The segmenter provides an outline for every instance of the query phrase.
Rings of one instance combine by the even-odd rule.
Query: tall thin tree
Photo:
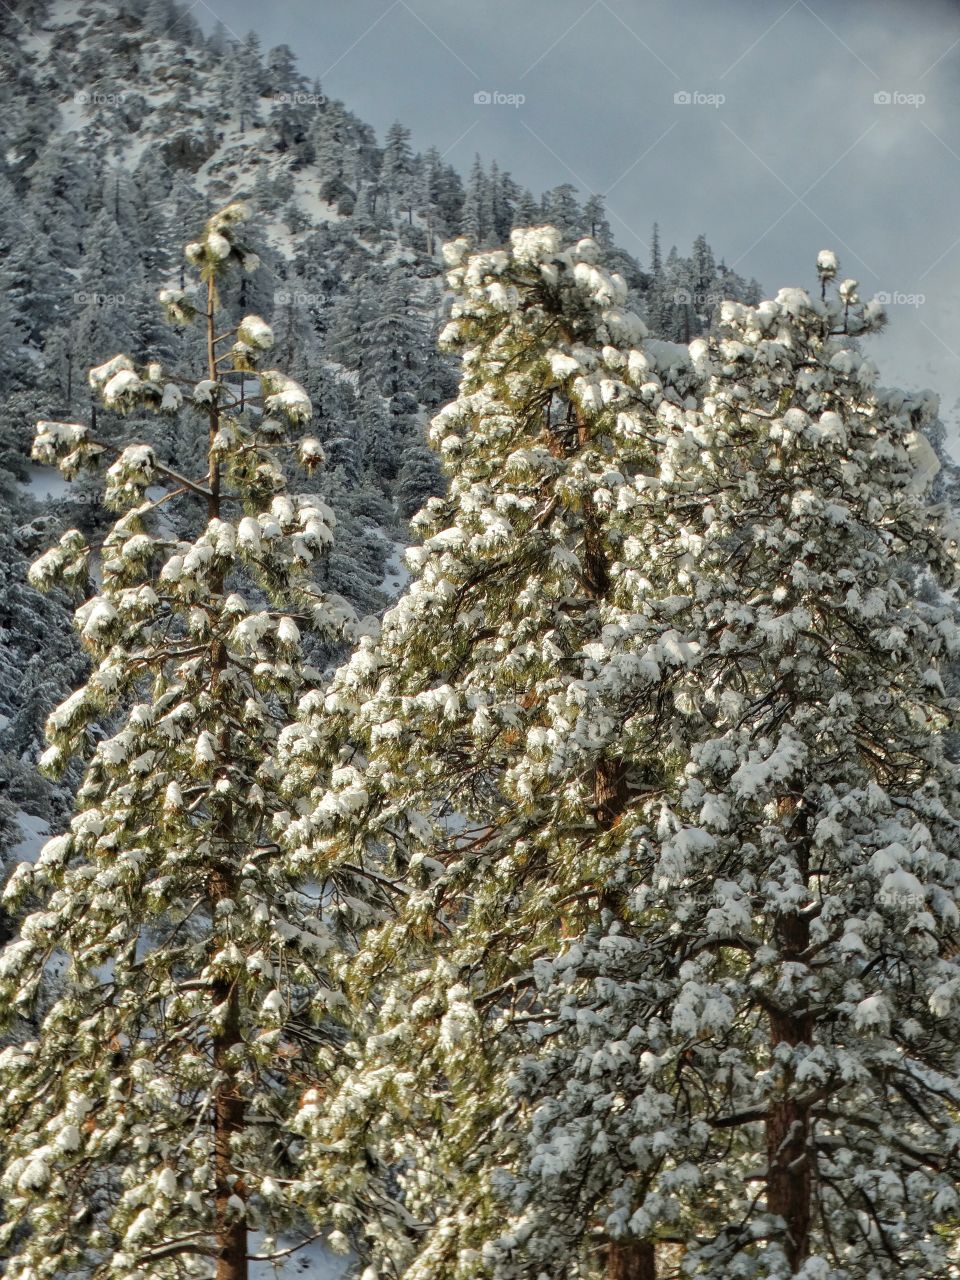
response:
[[[287,814],[269,749],[300,696],[320,681],[305,646],[343,639],[354,623],[350,607],[314,586],[314,570],[331,544],[333,516],[322,500],[290,497],[282,459],[291,450],[311,469],[323,459],[315,439],[291,443],[288,433],[310,420],[311,404],[301,387],[280,370],[260,368],[273,341],[269,326],[256,315],[222,328],[218,288],[231,270],[256,268],[243,242],[246,207],[235,203],[215,214],[185,254],[201,279],[197,294],[167,289],[159,295],[174,323],[200,322],[202,376],[179,374],[120,355],[90,372],[90,384],[108,409],[190,414],[206,435],[205,469],[188,476],[161,462],[147,441],[112,450],[86,424],[41,422],[33,456],[73,477],[116,455],[106,472],[106,502],[121,514],[98,547],[72,529],[31,570],[34,584],[99,585],[75,616],[93,665],[91,678],[50,716],[44,768],[54,773],[78,755],[88,763],[69,830],[46,843],[35,865],[21,864],[7,888],[7,903],[38,903],[0,957],[3,1009],[39,1020],[0,1056],[3,1241],[8,1276],[167,1277],[215,1273],[217,1280],[246,1280],[250,1230],[298,1229],[290,1122],[308,1082],[303,1036],[317,1035],[313,993],[323,987],[331,928],[274,839]],[[166,513],[172,503],[193,504],[195,535],[178,537]]]

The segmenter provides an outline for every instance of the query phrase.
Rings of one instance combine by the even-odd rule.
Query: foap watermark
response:
[[[99,507],[105,505],[105,490],[95,490],[75,489],[71,488],[66,489],[63,495],[64,499],[74,504]]]
[[[692,305],[699,308],[715,307],[720,305],[724,300],[725,296],[722,292],[694,290],[679,288],[671,295],[675,305]]]
[[[924,104],[926,100],[926,95],[922,93],[909,93],[897,90],[882,90],[874,93],[873,100],[875,105],[909,106],[916,109]]]
[[[875,295],[876,301],[884,305],[893,306],[910,306],[916,308],[924,305],[927,297],[922,293],[911,293],[899,291],[888,292],[882,291]]]
[[[685,90],[677,90],[672,97],[675,105],[709,106],[717,109],[725,103],[727,97],[721,93],[711,93],[698,90],[693,91]]]
[[[526,101],[526,96],[522,93],[507,93],[497,90],[481,90],[474,93],[473,99],[474,105],[510,106],[519,109]]]
[[[127,95],[123,92],[106,92],[98,90],[77,90],[73,96],[73,100],[76,105],[114,108],[119,107],[125,100]]]
[[[274,103],[286,105],[320,107],[326,105],[328,99],[324,94],[302,91],[293,92],[275,92],[273,98]]]
[[[77,291],[72,296],[74,304],[80,306],[92,305],[103,306],[113,305],[122,306],[126,305],[127,299],[124,293],[102,293],[95,291]]]
[[[325,294],[300,290],[276,290],[273,296],[273,301],[275,306],[309,307],[322,305],[327,300]]]

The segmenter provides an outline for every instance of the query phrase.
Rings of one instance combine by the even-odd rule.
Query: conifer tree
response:
[[[479,153],[474,159],[466,184],[461,223],[462,234],[477,246],[484,244],[491,232],[490,217],[492,210],[492,202],[489,189],[489,178],[485,171]]]
[[[454,472],[449,497],[427,505],[411,589],[333,682],[325,710],[345,718],[357,755],[318,792],[297,840],[402,872],[406,897],[397,922],[368,937],[353,971],[360,1009],[376,1020],[334,1107],[301,1117],[319,1161],[362,1145],[382,1163],[334,1162],[334,1183],[350,1188],[376,1245],[414,1280],[596,1276],[840,1280],[947,1279],[955,1269],[960,941],[960,786],[941,736],[956,711],[939,673],[960,642],[952,605],[917,585],[916,563],[944,587],[956,583],[957,529],[928,493],[937,462],[926,439],[937,412],[932,398],[881,389],[858,341],[884,320],[848,280],[821,300],[793,288],[756,307],[725,304],[720,337],[690,349],[704,391],[681,405],[655,370],[671,354],[563,288],[568,271],[603,297],[604,275],[528,232],[508,254],[483,254],[455,273],[454,331],[465,356],[461,398],[433,424]],[[399,1168],[402,1198],[391,1204],[385,1171]],[[825,282],[837,271],[831,255],[820,255]],[[308,733],[320,743],[331,722],[316,721]]]
[[[588,199],[583,207],[584,230],[587,235],[594,239],[605,249],[612,247],[613,239],[609,222],[606,212],[605,198],[599,194],[593,194]]]
[[[598,920],[534,968],[537,999],[522,1010],[527,1048],[505,1090],[529,1125],[527,1158],[491,1176],[515,1217],[483,1255],[494,1277],[564,1276],[597,1222],[650,1244],[667,1273],[709,1278],[868,1280],[953,1276],[956,1263],[959,1069],[960,779],[941,738],[957,707],[945,694],[940,671],[960,642],[952,606],[917,582],[916,565],[942,587],[956,583],[957,528],[928,492],[938,464],[926,437],[937,417],[934,398],[881,389],[857,338],[878,328],[884,316],[846,281],[822,300],[792,288],[755,308],[727,302],[718,339],[693,345],[693,359],[707,382],[701,410],[663,436],[655,482],[657,520],[646,527],[645,608],[669,602],[684,642],[686,676],[647,739],[660,768],[650,795],[628,795],[620,823],[621,867],[605,888]],[[833,254],[820,255],[823,288],[837,271]]]
[[[584,220],[583,211],[578,200],[576,187],[570,183],[564,183],[544,193],[542,199],[543,217],[556,226],[562,235],[569,240],[580,233]]]
[[[664,439],[657,479],[659,526],[651,529],[648,597],[671,598],[690,653],[688,694],[654,739],[665,767],[657,794],[632,804],[623,823],[627,914],[609,913],[538,970],[537,991],[552,1015],[535,1020],[530,1057],[513,1082],[532,1114],[529,1159],[500,1186],[521,1210],[490,1255],[496,1276],[567,1275],[565,1252],[599,1215],[681,1251],[684,1275],[859,1280],[953,1275],[959,1162],[956,1143],[960,890],[960,788],[940,737],[957,704],[945,696],[939,669],[959,643],[953,612],[938,592],[920,591],[911,561],[944,587],[956,581],[957,529],[928,494],[937,463],[925,436],[936,420],[934,399],[881,389],[856,337],[881,325],[881,309],[859,301],[853,280],[826,297],[837,264],[830,253],[819,256],[824,299],[791,288],[755,308],[727,302],[718,339],[693,345],[694,359],[708,382],[701,412]]]
[[[301,1041],[311,1028],[334,932],[276,844],[273,824],[286,821],[269,749],[299,696],[320,679],[303,646],[342,638],[354,624],[348,605],[321,592],[312,579],[332,540],[332,514],[321,499],[299,499],[286,493],[283,452],[296,449],[308,469],[322,461],[316,440],[289,443],[288,434],[308,422],[312,408],[302,388],[280,370],[261,368],[273,338],[257,315],[222,328],[218,291],[233,270],[254,268],[244,242],[245,206],[234,203],[213,216],[185,256],[201,277],[199,293],[165,289],[160,297],[174,323],[201,322],[203,377],[117,357],[90,371],[90,385],[110,410],[192,414],[207,438],[206,468],[188,476],[161,462],[148,441],[122,447],[106,471],[106,500],[119,516],[99,548],[72,529],[32,567],[34,585],[100,586],[76,611],[76,623],[93,665],[91,676],[49,717],[44,769],[55,773],[77,756],[87,765],[70,828],[47,843],[35,865],[21,864],[5,891],[8,903],[36,904],[0,957],[3,1009],[40,1020],[0,1055],[4,1274],[24,1280],[81,1273],[91,1277],[247,1276],[250,1228],[269,1233],[296,1225],[297,1180],[288,1129],[307,1079]],[[33,456],[73,477],[112,455],[87,424],[40,422]],[[193,536],[177,536],[166,514],[170,503],[194,502]],[[45,974],[60,974],[52,1002],[43,995]]]
[[[317,859],[317,875],[343,861],[397,877],[398,921],[366,939],[351,970],[358,1020],[382,1010],[335,1105],[300,1114],[310,1148],[345,1201],[352,1198],[375,1246],[411,1277],[466,1280],[479,1274],[476,1245],[498,1230],[504,1209],[493,1200],[493,1166],[514,1159],[517,1110],[507,1086],[518,1042],[509,1027],[530,996],[532,963],[556,950],[558,925],[574,931],[596,914],[616,846],[613,830],[627,789],[650,789],[658,774],[641,747],[648,724],[631,725],[631,710],[660,671],[684,670],[684,650],[676,643],[670,605],[634,616],[637,571],[617,573],[655,442],[682,409],[693,375],[686,353],[662,343],[643,344],[643,324],[623,307],[627,286],[597,265],[600,248],[588,239],[565,251],[552,227],[513,232],[511,249],[464,259],[465,241],[449,247],[456,301],[446,341],[464,357],[460,397],[434,420],[430,434],[451,472],[450,495],[432,499],[414,523],[426,541],[407,555],[415,581],[385,618],[381,639],[367,639],[332,681],[322,708],[282,736],[282,768],[309,805],[287,834],[297,855]],[[645,1241],[615,1240],[599,1226],[591,1243],[607,1248],[611,1276],[625,1276]],[[401,1203],[391,1196],[389,1170],[403,1169]]]
[[[410,146],[411,131],[396,120],[388,129],[384,145],[381,178],[384,186],[398,211],[403,211],[412,223],[414,158]]]
[[[656,278],[662,269],[662,258],[659,235],[659,225],[654,221],[651,238],[650,267],[651,275]]]
[[[241,135],[258,123],[257,110],[260,94],[260,80],[263,73],[259,41],[255,33],[249,32],[245,39],[233,44],[228,93],[230,107],[238,118]]]

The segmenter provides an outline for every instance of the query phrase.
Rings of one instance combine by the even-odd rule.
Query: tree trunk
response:
[[[618,757],[603,757],[598,761],[594,776],[594,800],[596,821],[602,830],[608,830],[616,824],[624,812],[627,801],[626,769],[623,760]],[[610,1241],[607,1250],[606,1280],[656,1280],[656,1245],[651,1241]],[[589,499],[585,505],[584,538],[584,568],[585,586],[589,594],[599,601],[605,597],[610,588],[609,567],[597,528],[596,513]],[[587,442],[582,425],[579,433],[581,446]]]
[[[216,1078],[213,1100],[214,1187],[214,1225],[216,1252],[215,1280],[248,1280],[248,1243],[245,1210],[237,1208],[234,1198],[246,1202],[245,1189],[234,1165],[233,1141],[245,1128],[245,1104],[237,1078],[237,1067],[231,1053],[242,1042],[238,988],[234,982],[224,981],[213,985],[214,1005],[225,1008],[221,1028],[213,1035],[213,1067]],[[228,799],[217,816],[213,853],[223,861],[212,869],[207,886],[212,906],[235,895],[230,871],[234,830],[232,807]],[[212,520],[220,517],[220,467],[214,444],[219,428],[219,406],[215,398],[209,410],[208,516]],[[208,377],[215,381],[218,376],[215,345],[216,288],[211,275],[207,298],[207,333]],[[216,699],[218,681],[228,659],[221,642],[217,639],[211,647],[211,695]],[[230,759],[230,730],[225,725],[219,736],[222,761]],[[223,581],[213,584],[214,590],[222,595]]]
[[[656,1255],[654,1243],[646,1241],[635,1242],[613,1242],[608,1246],[606,1276],[608,1280],[656,1280]]]
[[[809,1148],[811,1121],[809,1105],[801,1105],[793,1095],[796,1087],[792,1073],[788,1073],[783,1085],[781,1097],[771,1103],[766,1123],[767,1175],[767,1207],[769,1212],[783,1218],[786,1227],[784,1246],[791,1273],[799,1273],[809,1253],[813,1190]],[[812,1017],[805,1009],[771,1010],[769,1020],[771,1049],[783,1043],[792,1046],[809,1042],[812,1034]],[[798,912],[779,916],[775,930],[782,962],[797,961],[810,946],[809,921]],[[798,860],[803,878],[808,876],[805,816],[792,799],[781,802],[778,810],[785,825],[793,818],[800,845]]]
[[[594,777],[594,796],[596,820],[603,830],[609,830],[623,813],[627,798],[626,771],[622,760],[603,758],[598,762]],[[606,1280],[656,1280],[656,1245],[650,1241],[611,1241],[606,1247]]]
[[[624,760],[617,756],[599,758],[595,766],[593,780],[595,819],[603,831],[609,831],[621,817],[626,807],[628,793]],[[588,495],[583,504],[583,587],[586,594],[596,601],[603,601],[610,591],[610,568],[595,506]],[[637,1240],[610,1241],[606,1245],[606,1280],[656,1280],[656,1246],[654,1242]],[[550,428],[548,419],[546,433],[549,446],[556,456],[564,456],[566,451],[562,442]],[[583,449],[589,442],[589,433],[581,414],[576,413],[578,446]],[[615,904],[602,895],[602,902],[615,910]],[[573,335],[564,334],[570,342]]]
[[[230,1052],[240,1040],[237,996],[235,986],[214,993],[227,1002],[227,1013],[222,1030],[214,1038],[214,1068],[221,1081],[214,1094],[214,1170],[215,1174],[214,1209],[217,1254],[215,1280],[248,1280],[247,1239],[247,1225],[244,1213],[238,1213],[230,1202],[235,1195],[244,1200],[243,1187],[236,1175],[232,1146],[233,1138],[243,1130],[245,1118],[244,1101],[237,1088],[235,1067],[230,1063]]]
[[[622,761],[615,759],[602,759],[597,765],[594,781],[594,799],[596,819],[602,829],[609,830],[621,815],[625,807],[627,794],[625,770]]]

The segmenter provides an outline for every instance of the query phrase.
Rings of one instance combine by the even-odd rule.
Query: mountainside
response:
[[[181,285],[181,244],[216,206],[244,198],[255,211],[256,258],[225,305],[231,320],[253,311],[273,323],[280,365],[302,381],[316,406],[312,432],[324,443],[329,465],[319,481],[340,521],[326,580],[363,611],[379,611],[404,580],[397,549],[408,541],[406,521],[442,483],[440,467],[424,440],[424,423],[456,390],[455,368],[434,346],[444,307],[439,247],[460,234],[483,246],[499,244],[514,226],[550,221],[568,238],[591,234],[630,287],[630,303],[662,339],[686,340],[710,326],[722,296],[756,301],[759,288],[726,269],[701,236],[688,257],[663,253],[655,230],[652,261],[644,266],[615,246],[599,196],[585,198],[567,183],[536,198],[494,163],[476,162],[465,179],[434,149],[415,154],[408,130],[397,122],[384,139],[300,70],[286,45],[264,52],[254,34],[237,44],[221,28],[208,37],[173,0],[30,1],[0,10],[0,287],[0,850],[30,836],[33,826],[18,835],[16,813],[55,823],[66,793],[38,780],[33,770],[45,716],[83,672],[83,659],[71,638],[67,599],[41,597],[25,584],[26,562],[64,526],[94,531],[105,523],[101,489],[87,482],[68,485],[27,461],[33,424],[39,418],[87,421],[94,414],[85,371],[123,349],[138,361],[155,354],[172,361],[187,348],[163,326],[157,284]],[[194,458],[201,441],[173,430],[160,445],[168,463]],[[99,411],[98,430],[117,442],[137,434],[137,420]]]

